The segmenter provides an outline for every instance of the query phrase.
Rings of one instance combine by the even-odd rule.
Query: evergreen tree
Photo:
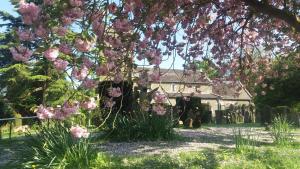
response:
[[[70,82],[66,80],[65,74],[57,71],[53,67],[47,60],[34,60],[24,64],[24,63],[14,61],[10,52],[9,49],[15,43],[17,43],[16,33],[16,27],[23,27],[20,17],[15,17],[5,12],[0,12],[0,19],[4,22],[0,27],[5,29],[0,34],[0,104],[0,117],[11,117],[13,112],[17,112],[24,116],[33,115],[34,109],[32,109],[40,104],[57,105],[62,104],[67,98],[71,91],[70,86]],[[37,42],[29,42],[23,43],[23,45],[33,49],[37,48]]]

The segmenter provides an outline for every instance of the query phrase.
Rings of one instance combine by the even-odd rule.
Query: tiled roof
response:
[[[251,100],[251,95],[243,86],[240,82],[232,83],[234,82],[228,81],[224,81],[220,83],[213,83],[212,93],[213,91],[213,93],[222,97],[222,99],[226,99],[231,100],[242,99],[240,98],[239,97],[240,91],[243,90],[249,95],[249,99],[244,99],[247,100]]]
[[[168,93],[168,95],[167,93],[168,97],[172,98],[181,97],[195,97],[200,98],[211,99],[215,99],[219,96],[212,94],[207,94],[191,93],[192,94],[188,93]]]
[[[170,83],[175,83],[194,84],[207,84],[211,83],[210,79],[203,73],[199,71],[193,72],[192,72],[188,75],[187,73],[182,70],[174,69],[160,69],[161,77],[161,82]],[[145,68],[136,68],[137,72],[145,71],[149,71],[147,72],[150,73],[154,70],[153,69]]]

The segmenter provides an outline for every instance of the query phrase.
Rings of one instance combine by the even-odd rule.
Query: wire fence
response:
[[[22,117],[6,118],[0,119],[0,124],[2,124],[0,127],[0,140],[3,139],[7,139],[5,138],[11,139],[12,137],[25,136],[25,133],[29,130],[33,130],[30,128],[34,125],[38,125],[39,124],[37,116],[31,116],[27,117]],[[26,125],[23,125],[24,124]]]

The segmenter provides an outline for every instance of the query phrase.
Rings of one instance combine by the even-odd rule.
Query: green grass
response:
[[[92,160],[92,167],[95,169],[157,169],[199,169],[203,168],[208,169],[296,169],[300,168],[300,139],[297,139],[298,142],[294,142],[284,146],[280,146],[275,144],[271,144],[256,146],[253,148],[239,152],[234,149],[217,149],[219,150],[207,149],[201,150],[194,152],[184,152],[177,154],[141,155],[127,155],[119,156],[106,154],[99,152],[96,158]],[[0,164],[1,169],[21,168],[22,158],[22,149],[25,148],[23,139],[19,138],[14,138],[10,140],[8,139],[0,140],[0,157],[9,152],[13,152],[13,160],[4,166]],[[185,138],[179,137],[175,140],[185,142]],[[298,128],[292,131],[298,134],[300,133],[300,129]],[[198,139],[201,143],[204,140]],[[0,162],[4,158],[0,158]],[[252,125],[245,125],[250,127]],[[94,142],[93,144],[99,144]],[[5,151],[1,151],[5,149]]]
[[[180,169],[219,169],[263,169],[268,168],[281,169],[296,169],[300,168],[300,150],[294,149],[296,147],[263,147],[250,152],[237,153],[233,150],[213,150],[207,149],[202,151],[194,152],[186,152],[175,155],[169,155],[165,154],[161,155],[154,155],[132,156],[111,156],[103,154],[98,154],[98,158],[94,162],[94,168],[97,169],[105,168],[110,169],[171,169],[175,168]]]

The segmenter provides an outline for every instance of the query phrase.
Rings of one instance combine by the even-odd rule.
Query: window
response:
[[[175,84],[171,84],[172,91],[175,92],[176,92],[176,85]]]

